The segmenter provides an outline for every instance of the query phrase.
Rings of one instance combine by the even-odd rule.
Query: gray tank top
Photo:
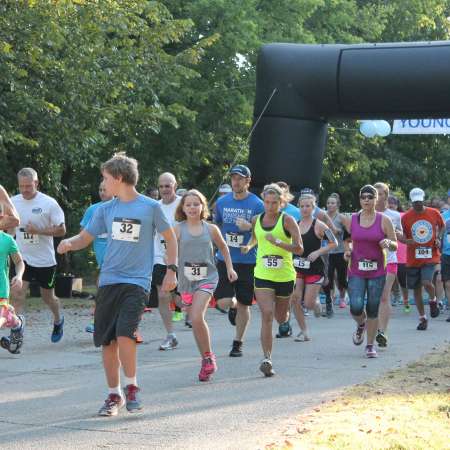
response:
[[[201,285],[210,284],[216,285],[218,281],[218,275],[215,263],[213,243],[210,234],[208,224],[202,220],[202,233],[198,236],[194,236],[190,234],[187,223],[182,221],[179,225],[180,230],[179,247],[179,264],[178,289],[181,294],[185,292],[192,293],[196,291]]]
[[[342,222],[340,213],[337,213],[333,219],[332,217],[332,221],[335,227],[338,231],[336,235],[335,236],[338,242],[338,246],[334,249],[328,253],[333,254],[344,253],[343,237],[344,231],[344,226]]]

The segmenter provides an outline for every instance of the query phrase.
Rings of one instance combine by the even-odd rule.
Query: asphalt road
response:
[[[225,316],[215,310],[209,309],[208,320],[212,333],[213,348],[218,358],[219,369],[212,382],[200,383],[197,377],[200,361],[191,331],[178,322],[175,326],[180,343],[175,351],[163,352],[157,350],[163,331],[158,312],[145,314],[141,328],[145,341],[139,348],[138,382],[141,387],[145,409],[143,413],[134,415],[122,410],[119,416],[111,418],[96,417],[107,393],[99,351],[93,347],[91,336],[83,331],[89,319],[89,310],[65,309],[66,324],[64,339],[58,344],[50,344],[50,317],[46,309],[27,315],[26,341],[21,355],[11,355],[4,350],[0,352],[1,383],[0,388],[0,449],[97,449],[114,448],[141,449],[257,449],[270,442],[304,410],[338,394],[342,388],[373,378],[387,370],[401,366],[450,341],[450,324],[445,322],[446,314],[431,320],[427,332],[416,331],[417,314],[414,309],[409,315],[396,307],[391,323],[389,348],[370,361],[364,357],[364,347],[355,347],[350,338],[355,327],[347,309],[338,311],[333,319],[309,317],[312,341],[298,344],[292,339],[275,340],[273,360],[277,376],[265,379],[258,369],[261,356],[259,341],[260,315],[254,306],[251,326],[248,331],[243,358],[230,358],[228,354],[234,331]]]

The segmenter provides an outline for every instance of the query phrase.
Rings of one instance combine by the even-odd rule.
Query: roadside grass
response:
[[[342,449],[437,450],[450,449],[450,345],[442,350],[430,354],[419,361],[410,364],[404,368],[391,371],[378,379],[349,388],[339,397],[323,404],[297,418],[295,427],[284,432],[284,442],[271,443],[265,446],[265,450],[318,449]]]

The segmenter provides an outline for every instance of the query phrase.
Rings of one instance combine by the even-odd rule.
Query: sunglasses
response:
[[[159,188],[162,189],[166,188],[170,188],[173,186],[170,184],[166,184],[168,185],[159,185]]]
[[[360,199],[363,200],[372,200],[376,197],[372,194],[362,194],[361,196],[360,194]]]

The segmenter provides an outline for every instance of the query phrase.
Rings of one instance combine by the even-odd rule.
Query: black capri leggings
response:
[[[337,283],[339,289],[347,289],[348,285],[347,278],[347,263],[344,259],[344,253],[335,253],[333,254],[329,254],[328,275],[329,282],[328,285],[323,287],[325,294],[330,294],[331,290],[334,286],[334,276],[335,270],[337,273]]]

